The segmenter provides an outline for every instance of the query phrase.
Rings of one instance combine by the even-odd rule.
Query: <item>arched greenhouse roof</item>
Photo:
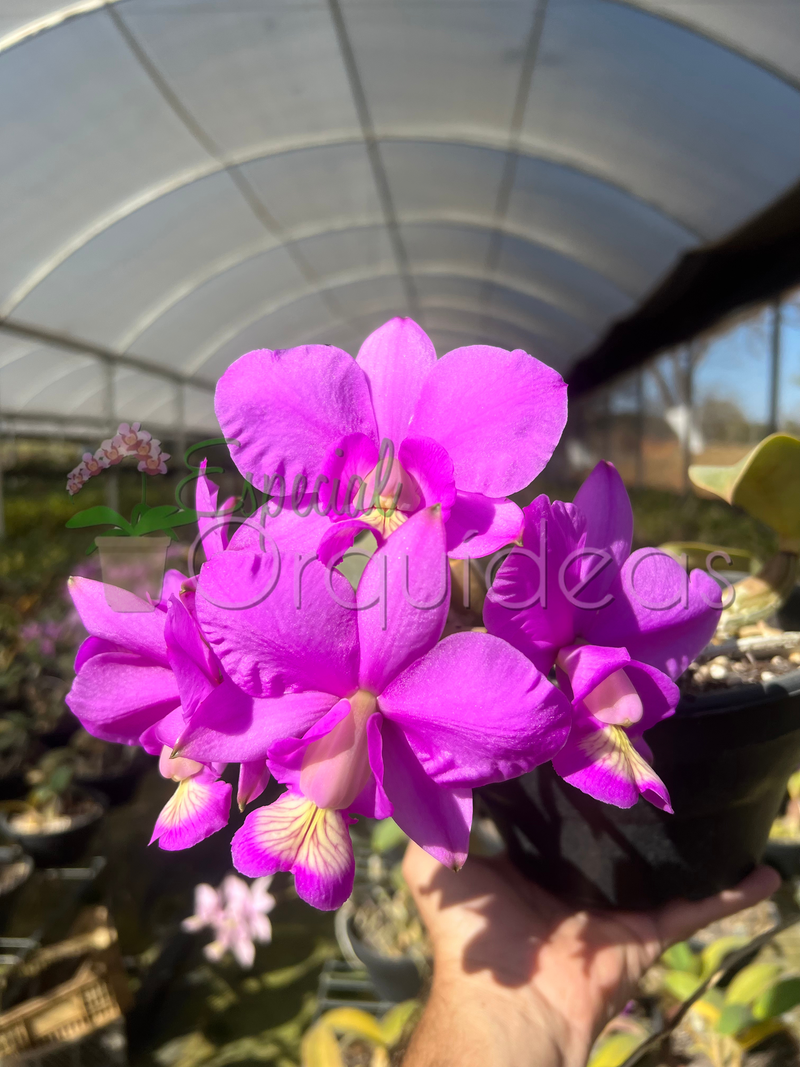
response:
[[[0,0],[0,413],[7,429],[53,432],[135,418],[173,431],[213,431],[212,385],[230,362],[247,349],[325,341],[355,352],[364,335],[393,314],[411,314],[427,328],[440,352],[473,341],[526,348],[566,373],[620,319],[631,315],[688,251],[720,241],[763,211],[800,180],[800,4],[793,0],[226,0]]]

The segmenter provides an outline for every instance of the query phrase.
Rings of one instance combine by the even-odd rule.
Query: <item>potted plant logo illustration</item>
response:
[[[138,469],[142,475],[142,498],[133,508],[129,519],[108,506],[92,506],[72,516],[66,524],[70,529],[110,525],[110,530],[94,539],[99,551],[106,601],[117,612],[153,610],[161,595],[168,545],[175,538],[174,528],[196,521],[196,512],[175,504],[151,506],[147,503],[147,477],[166,474],[169,455],[161,450],[161,444],[138,424],[121,423],[115,436],[103,442],[94,454],[87,452],[78,466],[68,475],[67,491],[73,496],[95,475],[129,457],[138,458]]]

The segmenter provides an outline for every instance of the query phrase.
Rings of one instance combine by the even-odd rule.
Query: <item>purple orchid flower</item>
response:
[[[224,765],[170,757],[198,709],[226,679],[219,663],[205,641],[193,613],[194,582],[173,571],[167,597],[153,610],[147,611],[135,595],[119,589],[122,599],[130,598],[133,611],[114,611],[106,601],[103,584],[86,578],[70,579],[70,590],[76,609],[90,635],[80,648],[75,663],[76,677],[66,701],[88,732],[109,741],[140,745],[153,755],[159,755],[161,774],[178,782],[176,792],[159,815],[152,839],[168,850],[188,848],[228,824],[231,787],[218,779]],[[260,795],[270,778],[264,759],[241,764],[237,797],[241,808]],[[216,490],[204,477],[198,480],[197,503],[212,513],[216,506]],[[224,533],[212,527],[204,541],[207,554],[225,549]]]
[[[252,967],[255,957],[255,942],[268,943],[272,940],[272,929],[268,915],[275,905],[275,898],[268,892],[271,878],[259,878],[250,885],[234,875],[228,875],[217,890],[204,882],[195,887],[195,914],[183,921],[182,927],[192,933],[211,926],[216,938],[203,948],[207,959],[215,961],[221,959],[229,949],[241,967],[247,969]]]
[[[438,360],[431,340],[413,320],[394,318],[365,339],[356,360],[333,346],[311,345],[282,351],[258,350],[242,356],[222,376],[216,390],[216,413],[239,470],[271,495],[272,534],[279,543],[289,534],[291,540],[329,564],[344,552],[362,531],[372,532],[379,545],[410,516],[435,504],[441,504],[448,553],[455,558],[487,555],[518,537],[521,523],[520,510],[505,497],[529,484],[547,464],[566,422],[566,386],[557,372],[524,352],[478,345],[454,350]]]
[[[501,565],[485,602],[484,619],[488,631],[509,641],[546,674],[555,664],[559,683],[574,704],[570,739],[552,760],[555,770],[568,782],[598,800],[630,808],[640,795],[658,807],[671,812],[668,790],[651,767],[652,755],[641,734],[675,710],[680,694],[674,682],[714,634],[721,609],[721,593],[714,579],[697,569],[688,576],[677,561],[652,548],[630,553],[634,518],[623,482],[611,463],[600,462],[569,505],[540,496],[525,509],[522,542]]]
[[[182,754],[202,762],[267,759],[269,770],[290,788],[274,804],[253,811],[233,839],[234,866],[252,876],[292,870],[300,897],[322,909],[337,908],[352,890],[353,854],[347,827],[352,814],[394,818],[410,837],[446,865],[460,868],[467,854],[473,787],[514,777],[554,756],[568,732],[570,703],[523,655],[501,640],[484,633],[457,633],[437,644],[445,624],[450,596],[442,509],[436,505],[412,516],[370,559],[355,593],[341,575],[315,560],[303,565],[299,582],[283,576],[269,595],[238,611],[225,606],[232,600],[245,603],[279,565],[274,556],[245,550],[225,552],[203,565],[195,605],[204,632],[236,690],[251,697],[235,707],[220,688],[198,713],[182,745]]]

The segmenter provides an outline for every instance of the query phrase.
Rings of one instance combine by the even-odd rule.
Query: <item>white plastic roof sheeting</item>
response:
[[[232,360],[248,349],[325,341],[355,352],[365,334],[393,314],[411,314],[429,330],[440,352],[474,341],[528,349],[564,371],[617,317],[630,312],[687,249],[724,236],[800,179],[800,0],[87,0],[62,6],[52,0],[0,0],[0,412],[7,428],[102,427],[121,418],[192,432],[213,431],[212,385]]]

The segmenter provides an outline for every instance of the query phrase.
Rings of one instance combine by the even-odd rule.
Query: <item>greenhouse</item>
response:
[[[0,1064],[46,1067],[669,1067],[786,1067],[800,1063],[800,1],[780,0],[0,0]]]

